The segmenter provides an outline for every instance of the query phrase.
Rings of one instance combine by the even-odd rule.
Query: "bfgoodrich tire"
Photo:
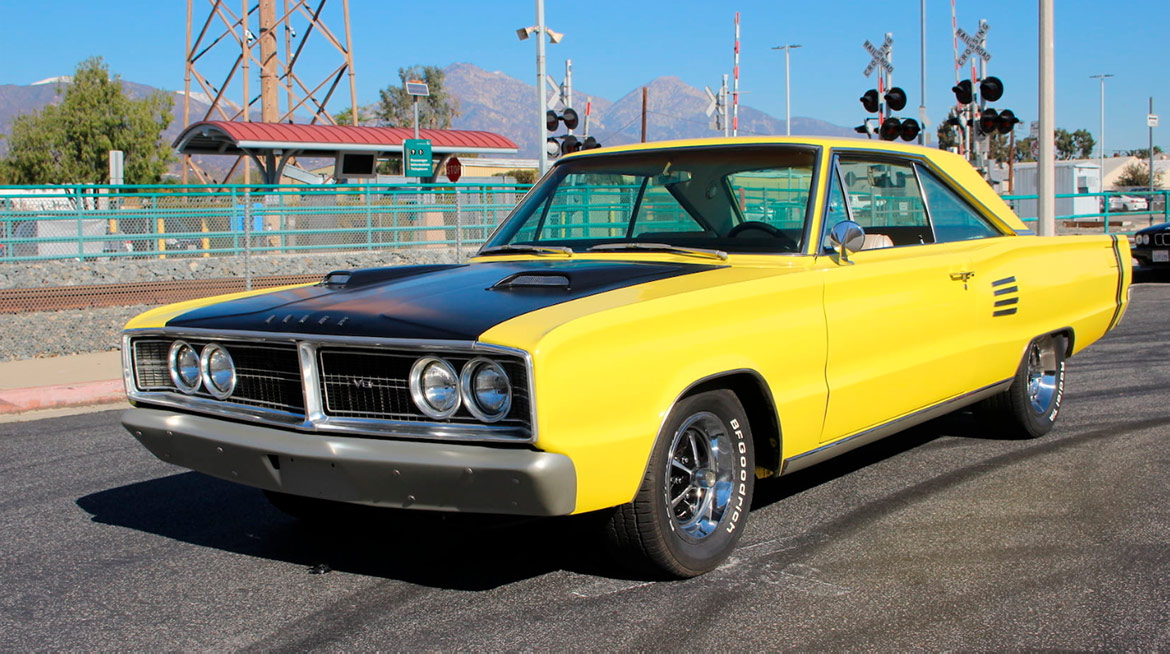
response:
[[[1059,414],[1063,397],[1065,378],[1065,339],[1056,335],[1046,335],[1035,339],[1029,344],[1011,385],[1008,389],[984,401],[981,407],[982,411],[1005,436],[1017,438],[1035,438],[1046,434],[1052,429]]]
[[[642,484],[633,502],[616,508],[608,518],[606,533],[609,544],[621,560],[636,571],[658,577],[689,578],[714,569],[727,558],[742,535],[754,490],[755,464],[750,427],[743,408],[735,394],[725,389],[698,394],[681,400],[671,412],[656,440]]]

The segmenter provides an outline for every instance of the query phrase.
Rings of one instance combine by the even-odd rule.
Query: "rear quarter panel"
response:
[[[987,385],[1011,377],[1022,358],[1025,347],[1036,336],[1068,328],[1073,332],[1072,354],[1079,352],[1103,336],[1119,319],[1128,295],[1126,291],[1131,275],[1131,266],[1126,239],[1120,238],[1115,252],[1115,240],[1108,236],[1071,236],[1049,237],[1023,236],[990,240],[976,277],[981,329],[973,338],[974,344],[982,350],[981,360],[987,362],[978,369],[977,386]],[[996,301],[1018,296],[1018,304],[996,308]],[[996,309],[1016,307],[1016,314],[995,316]],[[996,289],[1018,288],[1018,292],[995,295]],[[1015,277],[1014,282],[993,286],[993,282]],[[1119,252],[1122,264],[1118,266]]]

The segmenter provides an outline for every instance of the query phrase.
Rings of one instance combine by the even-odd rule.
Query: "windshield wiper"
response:
[[[728,255],[725,251],[713,249],[682,247],[663,243],[641,242],[625,242],[623,243],[607,243],[591,247],[586,251],[610,251],[633,250],[665,252],[723,260],[728,260]]]
[[[505,244],[481,249],[475,256],[512,253],[555,254],[565,255],[570,257],[574,254],[571,248],[563,246],[545,246],[522,244]]]

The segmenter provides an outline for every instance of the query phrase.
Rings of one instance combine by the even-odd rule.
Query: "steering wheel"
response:
[[[783,241],[785,249],[795,250],[797,244],[792,238],[776,227],[770,224],[759,221],[746,221],[735,226],[727,233],[727,237],[737,237],[742,235],[746,232],[755,231],[762,232],[769,237]]]

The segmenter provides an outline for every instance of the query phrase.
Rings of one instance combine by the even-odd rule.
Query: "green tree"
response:
[[[0,177],[13,184],[109,183],[108,151],[121,150],[124,154],[124,179],[127,184],[150,184],[159,182],[173,156],[172,148],[159,138],[172,119],[172,98],[158,91],[146,98],[137,101],[127,96],[118,77],[111,78],[108,68],[101,58],[89,58],[78,65],[71,83],[64,87],[61,104],[47,106],[39,112],[18,117],[12,124],[8,156],[0,162]]]
[[[1149,148],[1143,148],[1126,151],[1124,156],[1131,156],[1148,160],[1149,158]],[[1153,145],[1155,155],[1163,153],[1163,149],[1158,145]]]
[[[1117,189],[1128,187],[1150,187],[1149,166],[1143,162],[1132,162],[1125,166],[1114,183],[1114,188]],[[1154,176],[1155,186],[1160,186],[1163,173],[1162,171],[1157,171]]]
[[[377,121],[377,116],[374,106],[371,105],[367,106],[358,106],[358,118],[357,125],[361,126],[370,125],[374,125]],[[351,117],[352,111],[349,107],[334,115],[333,119],[337,125],[352,125]]]
[[[1076,152],[1076,156],[1073,158],[1087,159],[1092,157],[1093,150],[1096,145],[1095,139],[1087,129],[1079,129],[1073,132],[1071,136],[1073,140]]]
[[[415,98],[406,93],[405,87],[406,81],[421,80],[428,84],[429,96],[419,97],[419,128],[448,129],[459,114],[458,99],[450,95],[444,85],[445,75],[441,68],[434,66],[412,66],[408,68],[399,68],[400,86],[391,85],[380,91],[381,99],[376,110],[377,117],[386,124],[393,127],[413,127],[414,123],[413,103]]]
[[[1026,138],[1016,140],[1016,161],[1021,162],[1028,162],[1035,161],[1035,159],[1032,155],[1031,146],[1037,139],[1030,137],[1024,137]]]
[[[957,130],[950,124],[944,120],[937,127],[936,133],[939,149],[947,150],[960,146]]]

